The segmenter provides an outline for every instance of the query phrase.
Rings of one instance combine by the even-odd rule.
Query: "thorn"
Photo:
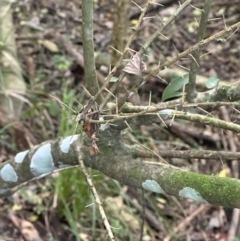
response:
[[[149,99],[149,104],[148,104],[150,108],[151,103],[152,93],[150,90]]]
[[[191,7],[202,12],[203,12],[203,10],[194,6],[195,5],[190,4]]]
[[[114,50],[121,55],[122,55],[124,54],[112,46],[109,47]]]
[[[71,108],[60,100],[56,97],[50,94],[48,95],[50,96],[56,100],[63,106],[67,108],[72,111],[76,116],[78,113],[77,111]]]
[[[132,3],[136,5],[141,11],[143,11],[143,7],[142,9],[136,2],[132,1]]]
[[[198,27],[199,27],[199,23],[195,17],[194,19],[195,21]]]
[[[186,85],[184,83],[183,88],[182,94],[182,98],[181,102],[183,103],[181,103],[183,107],[185,100],[185,87]]]
[[[170,164],[165,160],[156,152],[152,150],[145,146],[138,143],[138,145],[139,145],[151,152],[159,158],[162,162],[167,164],[168,165]]]
[[[130,126],[127,122],[126,120],[124,121],[126,125],[127,125],[131,132],[132,132],[132,128]]]
[[[162,36],[163,37],[167,39],[165,40],[169,40],[169,38],[163,34],[162,33],[158,34]]]
[[[164,23],[162,19],[158,13],[156,14],[157,16],[160,20],[163,26]]]
[[[205,57],[203,56],[213,53],[210,51],[206,53],[201,55],[200,58]]]
[[[177,53],[177,57],[179,54],[179,52],[176,47],[174,43],[172,43],[173,46]]]
[[[162,118],[158,112],[157,115],[158,116],[160,120],[167,129],[168,127],[167,125]]]
[[[197,65],[199,68],[199,65],[197,61],[192,54],[189,54],[189,55],[194,61]]]
[[[83,89],[84,89],[88,96],[88,97],[92,97],[92,96],[88,90],[86,89],[84,85],[82,85]]]
[[[116,114],[118,114],[118,100],[116,96],[109,90],[106,88],[104,89],[115,98],[116,102]]]
[[[225,19],[224,13],[222,13],[224,24],[226,30],[227,28],[227,27]]]
[[[144,17],[143,20],[157,18],[154,16],[150,16],[148,17]]]
[[[161,3],[153,2],[152,0],[151,4],[152,4],[164,7],[164,5],[160,4]]]
[[[133,50],[135,49],[128,48],[128,50],[131,55],[132,58],[133,56],[133,54],[131,52],[135,53],[134,54],[138,52],[139,51]]]
[[[202,107],[197,107],[197,108],[209,116],[209,115],[213,117],[213,115],[207,111],[201,108]]]

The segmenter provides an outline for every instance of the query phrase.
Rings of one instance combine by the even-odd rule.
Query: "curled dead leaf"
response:
[[[100,127],[100,124],[96,123],[91,123],[88,121],[84,121],[82,128],[83,130],[91,140],[91,145],[89,149],[90,153],[90,155],[95,155],[99,153],[100,152],[98,147],[97,145],[97,141],[99,140],[96,136],[97,133]],[[95,108],[95,111],[92,107],[88,112],[87,117],[92,120],[99,120],[100,114],[100,113],[98,109],[99,108]]]
[[[147,70],[146,69],[146,65],[141,59],[141,55],[137,52],[128,63],[123,70],[123,71],[127,73],[132,74],[139,76],[142,76],[143,71]]]

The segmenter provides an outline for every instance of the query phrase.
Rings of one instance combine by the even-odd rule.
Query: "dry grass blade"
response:
[[[78,113],[77,111],[71,108],[60,100],[56,97],[50,94],[48,95],[50,96],[56,100],[63,106],[67,108],[72,111],[76,116]]]

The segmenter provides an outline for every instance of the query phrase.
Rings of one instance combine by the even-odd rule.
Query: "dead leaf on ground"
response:
[[[9,216],[9,218],[13,223],[19,230],[23,237],[26,241],[43,241],[43,240],[40,236],[38,232],[32,223],[29,222],[25,220],[19,218],[12,213],[10,213]]]
[[[123,198],[120,196],[116,196],[118,197],[110,198],[108,200],[107,205],[106,209],[110,212],[112,217],[118,218],[122,223],[127,223],[128,227],[133,231],[139,231],[140,229],[140,223],[136,216],[125,206],[123,202]]]
[[[38,43],[42,45],[49,50],[54,53],[59,52],[58,46],[52,41],[48,40],[44,39],[46,40],[41,40],[37,41],[40,42]]]

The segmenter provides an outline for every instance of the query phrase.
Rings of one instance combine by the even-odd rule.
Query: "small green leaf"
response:
[[[216,77],[211,77],[209,78],[208,78],[206,82],[206,86],[208,89],[212,89],[212,88],[216,87],[219,81],[220,80]]]
[[[118,78],[116,77],[111,77],[110,82],[117,82],[118,80]]]
[[[163,101],[170,98],[174,97],[178,97],[182,95],[182,94],[183,93],[178,91],[185,85],[188,84],[189,80],[189,74],[187,74],[185,75],[172,80],[168,86],[167,86],[163,92],[162,97],[162,99]]]

